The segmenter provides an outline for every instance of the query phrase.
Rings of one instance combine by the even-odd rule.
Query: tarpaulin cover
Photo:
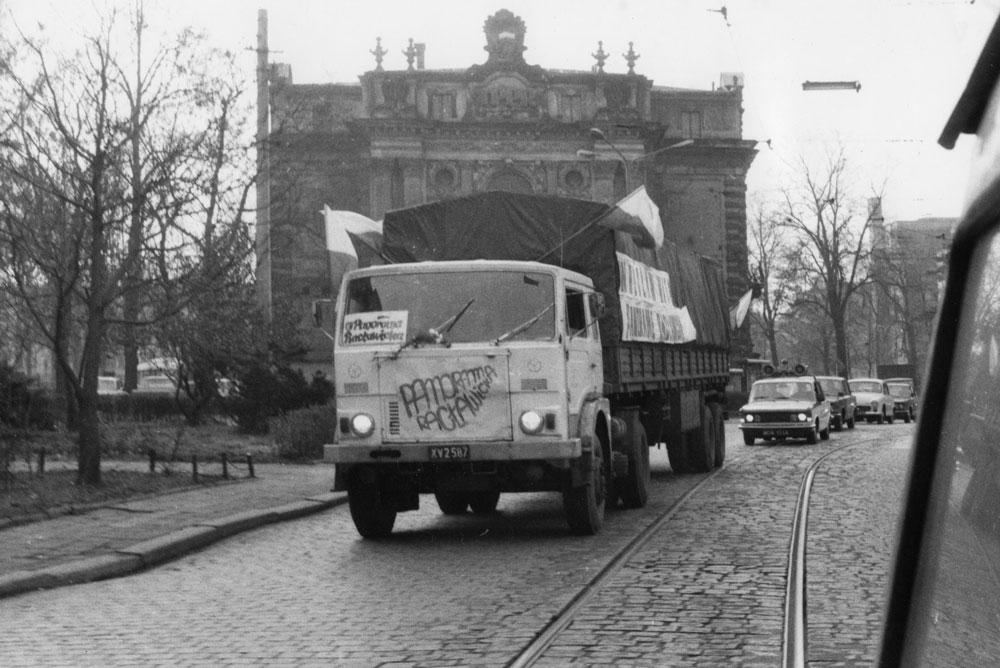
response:
[[[616,250],[649,266],[669,273],[674,304],[688,309],[697,332],[696,343],[728,348],[728,308],[722,271],[716,263],[678,248],[668,240],[658,249],[639,247],[629,235],[594,223],[614,210],[614,206],[586,200],[495,191],[476,194],[388,212],[384,219],[383,255],[395,262],[440,261],[482,259],[537,261],[562,267],[587,275],[605,296],[609,314],[600,323],[602,339],[605,345],[613,345],[621,340],[622,327],[618,296],[619,279]]]

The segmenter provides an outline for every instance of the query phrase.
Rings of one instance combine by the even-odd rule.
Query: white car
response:
[[[869,423],[876,422],[880,425],[884,422],[892,423],[894,418],[894,400],[884,380],[873,378],[855,378],[849,380],[849,386],[856,398],[857,408],[857,418],[865,420]]]
[[[780,376],[756,381],[752,386],[748,402],[740,410],[740,428],[746,445],[753,445],[757,438],[768,440],[787,438],[805,438],[808,444],[815,444],[818,438],[829,440],[830,432],[831,410],[822,388],[814,376]]]

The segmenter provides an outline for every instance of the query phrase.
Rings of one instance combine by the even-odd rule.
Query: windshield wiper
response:
[[[531,318],[506,332],[493,341],[493,345],[498,345],[503,341],[513,337],[526,330],[538,321],[546,312],[554,307],[555,303],[553,302],[548,305]]]
[[[455,315],[447,319],[440,325],[434,329],[438,332],[442,333],[446,333],[452,329],[452,328],[464,314],[474,302],[476,298],[471,298]]]
[[[410,339],[402,344],[393,353],[391,358],[394,359],[405,349],[418,343],[435,343],[450,346],[442,334],[449,332],[474,302],[476,298],[472,298],[454,315],[448,318],[436,327],[420,332],[415,335]]]

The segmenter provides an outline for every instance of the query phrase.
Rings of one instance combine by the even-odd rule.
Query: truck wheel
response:
[[[725,420],[721,404],[713,403],[710,408],[712,419],[715,426],[715,466],[720,467],[725,463],[726,452]]]
[[[500,492],[474,492],[469,495],[469,504],[473,512],[477,514],[489,514],[496,510],[500,496]]]
[[[843,412],[836,417],[834,427],[835,431],[843,431],[846,421],[845,413]]]
[[[894,424],[895,414],[894,410],[888,412],[886,418],[888,424]]]
[[[748,432],[744,431],[743,434],[743,438],[745,445],[750,446],[754,445],[755,439],[753,435]]]
[[[569,487],[563,491],[563,502],[564,512],[571,531],[578,535],[594,535],[599,531],[603,523],[606,497],[608,489],[607,471],[603,455],[603,445],[596,434],[592,434],[593,444],[593,459],[587,482],[583,486]]]
[[[880,412],[876,419],[877,424],[883,424],[885,421],[885,415],[884,411]]]
[[[814,423],[809,433],[807,434],[806,441],[809,444],[816,444],[818,440],[817,435],[817,427],[815,423]]]
[[[711,419],[711,414],[707,406],[702,406],[701,426],[688,434],[687,443],[687,461],[692,472],[701,473],[710,472],[715,464],[715,425]]]
[[[621,479],[620,494],[625,509],[643,508],[648,501],[650,478],[650,456],[647,435],[643,426],[638,419],[634,418],[630,426],[631,438],[632,442],[631,447],[632,454],[628,457],[628,472],[625,478]]]
[[[363,485],[355,483],[348,488],[348,501],[351,517],[359,534],[364,538],[380,538],[388,536],[393,528],[397,513],[396,511],[382,507],[379,492],[377,485]]]
[[[912,413],[912,411],[908,409],[905,415],[904,416],[904,423],[909,424],[913,418]]]
[[[443,514],[448,515],[459,515],[465,513],[470,501],[469,495],[459,492],[434,492],[435,498]]]
[[[821,431],[820,431],[819,435],[821,440],[829,440],[830,436],[830,428],[829,424],[828,424],[826,429]]]
[[[853,414],[852,415],[848,420],[847,418],[847,428],[850,429],[854,429],[855,427],[855,418]]]

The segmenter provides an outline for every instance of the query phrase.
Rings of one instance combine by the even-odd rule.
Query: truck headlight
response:
[[[753,422],[755,417],[751,414],[747,414],[742,418],[747,422]]]
[[[519,424],[521,429],[524,433],[533,435],[541,432],[545,424],[545,418],[538,412],[533,410],[529,410],[522,413],[519,420]]]
[[[797,418],[800,422],[804,422],[808,420],[808,416],[804,413],[798,413]]]
[[[355,414],[351,419],[351,429],[356,436],[367,437],[373,432],[375,424],[373,417],[364,413]]]

